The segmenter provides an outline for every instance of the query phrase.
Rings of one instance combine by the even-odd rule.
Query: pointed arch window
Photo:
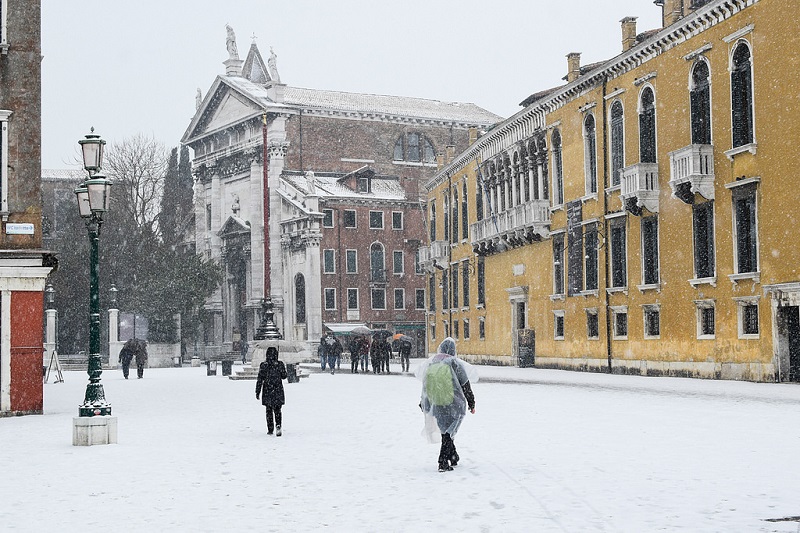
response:
[[[691,128],[692,144],[700,144],[711,145],[711,118],[710,95],[710,75],[708,64],[704,61],[698,61],[695,65],[692,71],[692,78],[690,95],[691,117]]]
[[[752,68],[750,47],[743,41],[736,48],[734,52],[731,73],[732,129],[734,148],[748,144],[753,143],[753,111]]]
[[[467,222],[468,220],[468,214],[467,191],[467,185],[465,181],[462,185],[461,212],[462,224],[462,239],[468,239],[468,233],[469,227]]]
[[[585,159],[586,185],[586,190],[587,194],[597,193],[597,161],[596,138],[596,128],[595,119],[593,114],[588,114],[584,120],[584,137]]]
[[[641,93],[640,102],[639,125],[640,162],[651,163],[656,163],[656,113],[654,101],[654,93],[652,87],[646,87]]]
[[[564,202],[563,179],[563,166],[562,153],[561,136],[559,130],[555,129],[552,134],[551,140],[553,163],[553,191],[554,189],[553,205],[562,205]]]
[[[621,172],[624,165],[624,117],[622,104],[616,100],[611,107],[611,137],[610,141],[611,149],[611,162],[612,186],[616,186],[620,185],[621,179]]]

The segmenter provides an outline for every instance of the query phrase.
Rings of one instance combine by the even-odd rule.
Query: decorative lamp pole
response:
[[[111,415],[111,406],[106,401],[100,378],[102,371],[102,363],[100,353],[99,236],[104,214],[109,208],[111,182],[99,173],[102,167],[103,152],[105,141],[95,134],[93,130],[84,140],[80,140],[85,168],[90,176],[74,191],[77,198],[80,215],[85,220],[90,243],[90,335],[88,368],[89,382],[86,389],[84,402],[79,407],[79,417],[87,417]]]

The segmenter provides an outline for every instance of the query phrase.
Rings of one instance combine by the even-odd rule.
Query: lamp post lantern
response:
[[[87,417],[111,415],[111,406],[106,401],[100,377],[102,373],[102,365],[100,348],[99,236],[104,214],[109,209],[111,181],[98,173],[102,167],[103,148],[106,142],[95,134],[93,127],[91,132],[84,140],[80,140],[85,168],[90,176],[75,191],[81,218],[85,220],[90,243],[90,315],[89,319],[90,331],[88,369],[89,381],[87,385],[84,402],[79,407],[79,417]]]

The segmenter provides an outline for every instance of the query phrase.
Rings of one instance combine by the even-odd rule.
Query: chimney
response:
[[[578,78],[580,74],[580,59],[581,53],[572,52],[572,53],[567,54],[568,68],[567,81],[571,82]]]
[[[477,141],[478,137],[478,131],[477,127],[473,126],[471,126],[468,130],[468,141],[469,145],[470,145]]]
[[[637,17],[626,17],[621,20],[622,40],[622,51],[624,52],[632,48],[636,43],[636,23]]]
[[[453,145],[447,145],[445,149],[446,151],[445,160],[445,164],[447,164],[451,163],[455,156],[455,146]]]
[[[668,27],[683,17],[683,8],[684,0],[661,0],[661,3],[663,11],[662,18],[664,27]]]

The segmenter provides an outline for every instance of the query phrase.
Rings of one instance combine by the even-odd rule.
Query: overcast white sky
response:
[[[637,15],[639,32],[660,26],[661,10],[650,0],[406,0],[396,2],[367,0],[165,0],[42,0],[43,98],[42,168],[66,168],[74,165],[77,142],[93,126],[107,141],[119,141],[138,133],[149,134],[169,147],[177,146],[195,110],[195,92],[199,86],[204,95],[216,76],[224,73],[226,22],[234,28],[242,60],[254,35],[265,60],[272,45],[282,81],[290,86],[471,102],[505,117],[519,111],[518,103],[531,93],[561,84],[566,71],[566,53],[582,52],[582,65],[610,58],[621,52],[620,18]]]

